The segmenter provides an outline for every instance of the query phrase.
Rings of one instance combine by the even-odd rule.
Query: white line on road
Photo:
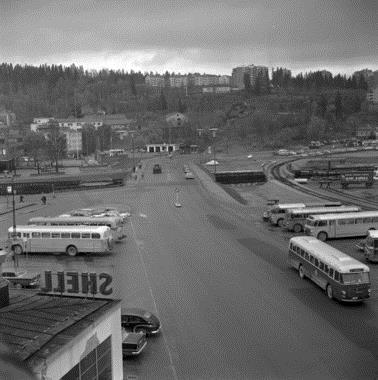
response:
[[[140,247],[140,244],[136,244],[136,245],[138,252],[143,268],[143,269],[147,283],[150,294],[153,301],[156,312],[157,312],[159,316],[160,314],[158,310],[156,302],[148,276],[145,264]],[[170,366],[172,370],[174,379],[179,380],[178,379],[175,367],[173,361],[171,352],[168,343],[164,334],[162,334],[163,336],[164,344],[166,349],[168,353]],[[132,221],[130,221],[132,231],[134,239],[134,241],[138,241],[137,239],[135,230]]]

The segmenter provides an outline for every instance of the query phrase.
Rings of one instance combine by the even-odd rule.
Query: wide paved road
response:
[[[126,242],[118,245],[114,254],[107,258],[94,258],[93,262],[80,258],[65,258],[60,260],[59,265],[78,268],[89,264],[114,273],[116,297],[122,298],[123,306],[141,306],[157,313],[163,324],[162,334],[151,339],[144,353],[139,357],[124,361],[125,379],[374,379],[378,378],[377,299],[361,305],[344,305],[328,300],[322,291],[309,281],[301,281],[296,272],[286,266],[287,239],[267,229],[260,221],[261,215],[250,210],[250,216],[242,206],[225,203],[223,199],[210,196],[199,180],[185,180],[181,169],[186,157],[156,160],[162,164],[163,174],[152,175],[152,161],[146,164],[144,179],[135,184],[115,190],[77,194],[68,208],[89,206],[95,202],[101,203],[126,204],[132,213]],[[55,207],[61,211],[67,211],[67,201],[56,200]],[[180,208],[174,207],[175,189],[179,190]],[[52,257],[40,260],[58,260]],[[70,197],[62,194],[61,199]]]

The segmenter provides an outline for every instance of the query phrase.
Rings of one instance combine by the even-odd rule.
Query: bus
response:
[[[334,298],[341,301],[358,302],[369,298],[371,292],[370,271],[368,266],[321,241],[313,237],[305,236],[298,236],[290,239],[288,257],[288,264],[297,270],[301,279],[309,278],[324,290],[330,299]]]
[[[8,230],[8,245],[15,254],[30,253],[38,252],[41,253],[65,253],[70,256],[75,256],[79,253],[107,253],[111,251],[113,247],[113,240],[110,228],[106,226],[55,226],[45,225],[41,226],[31,225],[20,225],[16,227],[16,236],[14,236],[14,230],[12,226]]]
[[[366,260],[373,262],[378,262],[378,231],[376,230],[370,230],[364,242],[363,249],[364,249],[364,253]]]
[[[28,225],[40,225],[63,226],[74,226],[78,225],[95,226],[106,226],[110,228],[114,241],[120,241],[126,237],[126,235],[124,232],[124,225],[123,221],[121,217],[113,216],[68,216],[48,217],[34,217],[28,220]]]
[[[333,213],[333,214],[338,213],[357,212],[361,210],[361,208],[357,206],[342,206],[340,207],[330,207],[310,208],[290,209],[286,211],[285,215],[285,219],[283,223],[283,227],[290,231],[297,233],[304,231],[304,227],[307,219],[310,215],[324,214]]]
[[[308,203],[292,203],[282,204],[278,203],[274,205],[267,211],[267,215],[264,214],[264,219],[268,218],[271,224],[281,227],[285,218],[285,214],[286,210],[291,209],[298,208],[313,207],[337,207],[342,206],[342,202],[310,202]]]
[[[373,230],[378,229],[378,211],[363,211],[359,212],[335,214],[325,214],[309,216],[306,221],[305,228],[305,233],[315,237],[322,241],[324,241],[330,238],[353,237],[366,236],[369,230]]]

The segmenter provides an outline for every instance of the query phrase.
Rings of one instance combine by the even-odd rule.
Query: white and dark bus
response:
[[[353,212],[337,214],[325,214],[309,216],[306,221],[305,228],[305,233],[324,241],[328,239],[348,237],[352,237],[367,236],[369,230],[374,230],[378,229],[378,211],[362,211],[360,212]]]
[[[12,249],[15,254],[30,253],[66,253],[70,256],[75,256],[79,253],[108,253],[112,251],[113,245],[113,240],[110,228],[106,226],[85,226],[79,225],[75,226],[29,225],[20,225],[16,227],[16,236],[14,236],[14,230],[12,226],[8,230],[8,246]]]
[[[89,216],[69,216],[47,217],[34,217],[28,220],[28,225],[36,225],[67,226],[75,226],[79,225],[92,226],[106,226],[110,228],[113,238],[116,242],[120,241],[126,237],[124,230],[124,224],[122,218],[118,216],[96,216],[93,215]]]
[[[357,206],[343,206],[339,207],[330,207],[310,208],[290,209],[286,211],[285,215],[285,219],[283,223],[283,227],[290,231],[297,233],[304,231],[304,227],[306,223],[307,218],[311,215],[344,213],[353,212],[357,212],[361,210],[361,208]]]
[[[313,237],[305,236],[298,236],[290,239],[288,257],[288,264],[298,270],[301,279],[308,278],[325,290],[327,295],[330,299],[334,298],[341,301],[357,302],[362,301],[370,297],[371,290],[370,271],[368,266],[321,241]]]
[[[311,208],[320,207],[338,207],[342,206],[342,202],[311,202],[307,203],[290,203],[282,204],[278,203],[274,205],[269,209],[265,212],[263,216],[264,220],[269,220],[273,225],[282,226],[285,218],[285,212],[290,209],[298,208],[313,207]]]

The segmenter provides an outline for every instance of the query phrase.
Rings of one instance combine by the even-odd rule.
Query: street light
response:
[[[212,132],[213,142],[213,161],[214,171],[214,175],[216,175],[216,150],[215,143],[216,133],[218,130],[218,128],[210,128],[212,129],[208,129]]]
[[[200,137],[198,138],[202,137],[202,132],[203,134],[204,129],[200,128],[197,128],[198,137]],[[201,154],[200,150],[199,144],[197,144],[197,149],[199,154]],[[201,162],[201,155],[200,156],[200,164]]]
[[[16,191],[14,188],[14,177],[12,177],[12,184],[7,186],[7,192],[8,194],[12,194],[12,205],[13,223],[13,228],[12,237],[13,237],[17,236],[16,229],[16,223],[15,204],[15,195]]]
[[[129,131],[130,135],[131,133],[132,145],[132,158],[133,168],[133,172],[135,172],[135,161],[134,144],[134,134],[136,131],[134,130]]]

